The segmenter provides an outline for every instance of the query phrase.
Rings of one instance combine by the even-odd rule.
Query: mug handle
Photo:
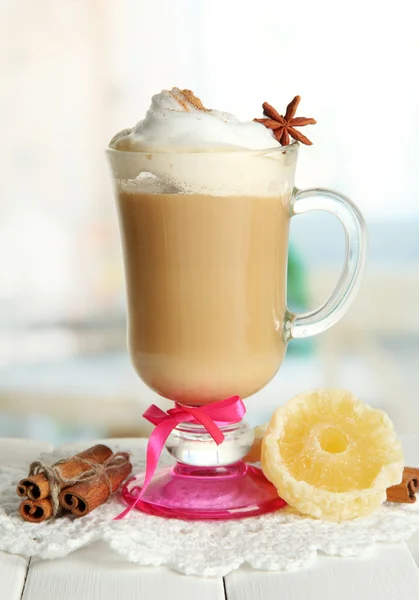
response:
[[[318,309],[298,315],[294,314],[288,308],[284,323],[284,339],[286,343],[292,339],[305,338],[313,336],[323,332],[334,325],[344,316],[354,299],[359,289],[365,269],[366,263],[367,232],[365,222],[359,210],[351,200],[340,194],[331,190],[320,188],[300,190],[295,189],[291,204],[291,217],[311,211],[318,210],[329,212],[338,218],[343,226],[345,234],[345,259],[343,268],[336,287],[331,297]]]

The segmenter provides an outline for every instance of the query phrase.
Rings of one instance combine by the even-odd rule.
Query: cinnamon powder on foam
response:
[[[183,89],[185,90],[179,90],[181,96],[177,96],[175,93],[169,92],[170,94],[179,104],[186,112],[190,112],[190,109],[187,103],[191,104],[198,110],[207,112],[208,110],[204,106],[199,98],[195,96],[191,90]]]

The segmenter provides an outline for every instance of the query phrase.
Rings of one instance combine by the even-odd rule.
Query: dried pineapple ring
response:
[[[331,521],[340,521],[370,514],[386,500],[386,488],[401,482],[403,471],[403,453],[392,423],[387,414],[380,410],[374,409],[360,401],[347,391],[335,389],[325,389],[306,392],[295,397],[274,413],[263,440],[261,461],[264,474],[276,487],[280,496],[291,506],[308,515]]]

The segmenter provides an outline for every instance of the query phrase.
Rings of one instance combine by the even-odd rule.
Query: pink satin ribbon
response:
[[[134,503],[117,516],[115,520],[123,519],[137,505],[154,476],[160,456],[166,441],[173,429],[182,422],[200,423],[219,446],[224,441],[224,435],[216,423],[231,424],[239,422],[243,417],[246,411],[244,404],[238,395],[220,401],[199,407],[190,407],[176,403],[176,407],[165,412],[155,405],[151,405],[146,411],[143,416],[156,426],[149,439],[146,454],[146,471],[143,485],[140,493]]]

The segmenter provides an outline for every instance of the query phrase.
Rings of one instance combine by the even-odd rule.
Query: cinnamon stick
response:
[[[61,490],[68,484],[64,481],[73,480],[91,469],[90,463],[102,464],[112,456],[112,450],[105,445],[99,444],[84,451],[66,460],[60,461],[52,466],[57,469],[60,477],[63,481],[59,483]],[[50,495],[50,484],[44,471],[36,474],[30,475],[26,478],[21,480],[17,487],[17,494],[22,497],[26,496],[30,499],[34,501],[40,500],[46,498]]]
[[[257,439],[255,437],[255,439],[251,448],[247,454],[243,459],[246,462],[253,463],[260,462],[261,458],[261,450],[263,438]]]
[[[416,503],[416,492],[419,492],[419,468],[405,467],[403,473],[403,477],[402,482],[387,489],[387,501],[401,503]]]
[[[254,441],[252,446],[247,455],[242,459],[246,462],[253,463],[260,462],[261,458],[261,451],[263,439],[266,433],[268,423],[267,423],[254,427]]]
[[[19,507],[19,511],[21,515],[24,520],[33,523],[40,523],[48,519],[52,516],[53,512],[52,502],[49,498],[46,498],[35,501],[28,499],[22,501]]]
[[[49,483],[44,473],[39,473],[39,474],[30,476],[20,481],[16,489],[17,493],[20,497],[27,497],[32,500],[36,500],[41,499],[48,497],[50,492],[50,488]]]
[[[114,462],[104,469],[104,472],[92,480],[78,483],[61,491],[59,498],[59,502],[61,507],[72,512],[77,517],[86,515],[109,499],[110,495],[117,491],[119,487],[132,470],[132,465],[128,462],[129,456],[127,453],[121,453],[115,456]]]

